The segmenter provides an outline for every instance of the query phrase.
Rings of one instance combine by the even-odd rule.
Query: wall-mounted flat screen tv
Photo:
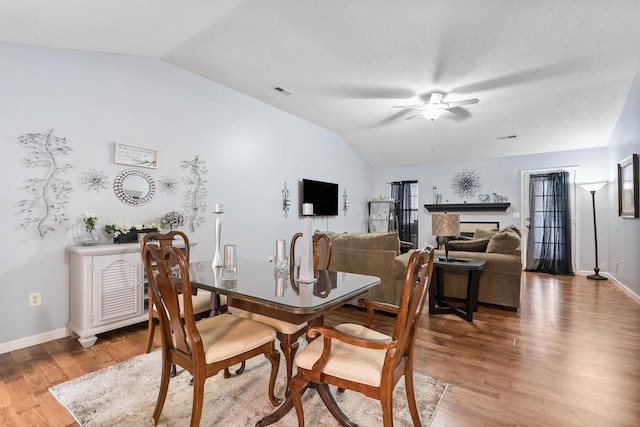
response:
[[[338,216],[338,184],[306,179],[302,179],[302,203],[312,203],[313,205],[315,216]]]

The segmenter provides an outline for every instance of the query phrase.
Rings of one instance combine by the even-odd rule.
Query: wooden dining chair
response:
[[[399,305],[362,300],[361,304],[368,310],[364,325],[347,323],[333,327],[315,326],[309,329],[308,337],[317,337],[301,350],[296,359],[297,373],[292,380],[292,395],[298,418],[298,426],[304,427],[304,416],[302,402],[302,395],[312,382],[332,414],[342,425],[353,425],[338,407],[329,390],[329,385],[334,385],[341,391],[346,389],[358,392],[381,402],[384,427],[393,426],[392,396],[396,383],[404,376],[408,403],[414,426],[421,426],[415,399],[413,379],[413,355],[417,326],[427,297],[433,269],[433,249],[429,247],[412,253],[407,267]],[[391,337],[371,328],[376,309],[396,314],[396,321]]]
[[[183,251],[188,264],[190,260],[190,244],[187,235],[183,232],[177,230],[166,233],[152,232],[145,234],[141,242],[141,255],[143,256],[144,247],[149,243],[157,244],[163,247],[170,246],[174,246],[175,239],[182,240],[184,246]],[[207,315],[211,306],[211,292],[203,290],[194,289],[192,298],[194,314],[201,317]],[[146,352],[149,353],[152,348],[156,325],[159,318],[151,293],[149,293],[148,309],[149,313],[148,328],[148,339]],[[184,317],[183,299],[180,294],[179,299],[181,310],[181,316]]]
[[[157,425],[167,394],[173,364],[179,365],[193,375],[193,400],[190,426],[194,427],[199,425],[203,406],[204,386],[206,379],[235,364],[241,363],[255,356],[262,354],[271,362],[271,371],[268,388],[268,395],[272,405],[277,406],[281,402],[274,396],[274,388],[281,355],[275,348],[276,333],[274,329],[266,325],[229,314],[221,314],[217,316],[205,318],[196,322],[194,318],[189,266],[184,255],[178,248],[171,246],[145,245],[143,252],[145,266],[148,272],[149,288],[156,302],[162,338],[162,367],[160,387],[156,404],[151,423]],[[182,288],[184,318],[181,318],[179,301],[180,287]],[[172,270],[174,266],[178,267],[181,280],[177,280]]]
[[[233,307],[229,310],[236,315],[251,319],[271,326],[277,331],[277,336],[281,343],[281,349],[285,358],[287,379],[285,396],[289,396],[291,389],[290,381],[293,374],[293,369],[294,359],[299,347],[298,339],[306,333],[307,329],[307,323],[296,324],[284,321],[264,315]],[[327,234],[315,233],[313,237],[314,267],[315,277],[318,277],[318,269],[328,270],[331,257],[331,242]],[[295,247],[297,239],[302,236],[302,233],[296,233],[293,237],[290,244],[290,254],[291,272],[293,272],[293,262],[295,254]],[[324,241],[324,248],[318,248],[318,242]],[[318,264],[322,261],[321,265]]]
[[[331,243],[330,239],[326,234],[320,233],[316,233],[312,236],[313,252],[313,257],[314,277],[317,278],[319,269],[328,270],[331,252]],[[296,253],[295,249],[297,240],[304,235],[300,232],[293,235],[290,245],[290,256],[289,261],[293,266]],[[321,256],[319,242],[323,242],[325,246],[324,252],[324,256],[322,259],[322,265],[320,265]]]

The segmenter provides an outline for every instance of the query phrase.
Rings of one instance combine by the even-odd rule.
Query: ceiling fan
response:
[[[436,92],[431,93],[429,101],[420,106],[393,106],[393,108],[401,108],[417,110],[417,113],[405,118],[406,121],[414,118],[420,114],[432,121],[443,115],[453,117],[460,113],[460,111],[456,111],[457,108],[464,105],[476,104],[480,101],[476,98],[452,102],[441,102],[445,94]]]

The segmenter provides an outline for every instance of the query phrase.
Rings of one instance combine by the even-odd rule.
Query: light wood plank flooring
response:
[[[517,313],[481,305],[472,325],[452,315],[423,315],[417,344],[415,370],[450,383],[432,426],[639,426],[640,420],[640,306],[611,283],[590,281],[583,277],[562,277],[524,273],[522,308]],[[99,335],[96,345],[86,350],[70,337],[0,355],[0,426],[75,426],[74,420],[47,390],[50,386],[121,361],[144,352],[147,326],[142,324]],[[346,307],[327,317],[324,322],[330,325],[346,321],[361,321],[362,311]],[[393,319],[382,314],[377,320],[378,327],[388,331]]]

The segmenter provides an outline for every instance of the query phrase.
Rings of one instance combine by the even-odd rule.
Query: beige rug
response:
[[[161,353],[157,350],[52,387],[50,391],[73,416],[81,426],[150,426],[159,386]],[[221,373],[207,380],[201,426],[254,426],[257,421],[274,410],[267,397],[267,392],[270,363],[260,356],[247,362],[246,371],[241,375],[224,379]],[[171,380],[167,398],[158,426],[184,426],[189,424],[192,400],[192,388],[189,384],[191,377],[189,373],[179,368],[177,376]],[[352,420],[362,426],[382,425],[380,403],[355,392],[333,393],[339,405]],[[422,375],[415,375],[416,397],[423,426],[429,426],[448,385]],[[314,390],[309,390],[304,394],[305,423],[310,426],[333,426],[338,425],[326,409]],[[400,380],[394,392],[394,423],[398,426],[412,425],[406,402],[404,381]],[[274,426],[297,426],[295,408]],[[275,394],[282,397],[284,393],[284,363],[282,361]]]

